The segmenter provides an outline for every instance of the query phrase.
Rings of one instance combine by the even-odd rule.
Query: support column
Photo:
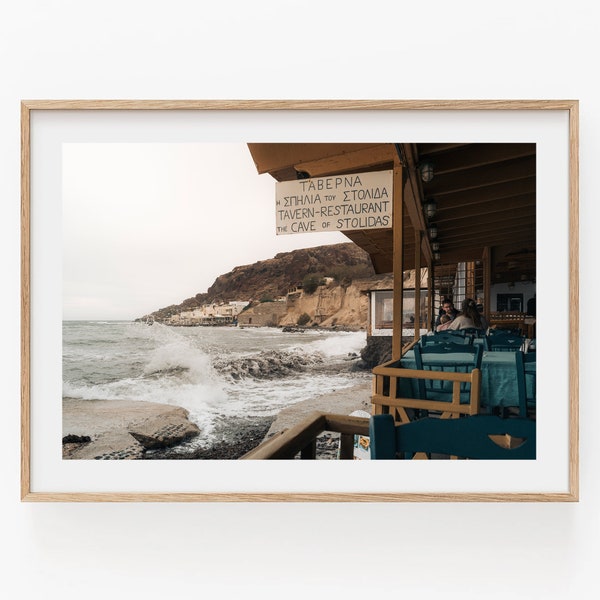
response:
[[[393,326],[392,349],[392,360],[400,360],[402,351],[403,294],[403,187],[404,183],[403,178],[403,169],[401,163],[396,158],[393,173]]]
[[[433,328],[434,324],[434,283],[433,261],[428,263],[428,295],[427,318],[427,324],[426,328],[429,330]]]
[[[415,325],[414,338],[417,342],[420,338],[421,318],[420,306],[421,292],[421,243],[422,233],[417,229],[414,230],[415,238],[415,255],[414,259],[415,271],[415,289],[414,293],[415,315]]]
[[[487,322],[489,323],[491,308],[491,253],[489,247],[485,247],[483,253],[483,268],[484,272],[483,274],[484,296],[484,315]]]

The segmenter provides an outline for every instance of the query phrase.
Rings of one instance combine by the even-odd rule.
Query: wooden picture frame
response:
[[[21,105],[21,232],[22,236],[21,359],[21,499],[30,502],[340,502],[452,502],[525,501],[554,502],[577,501],[579,494],[578,472],[579,468],[578,434],[579,428],[578,332],[579,328],[578,223],[578,102],[574,100],[278,100],[229,101],[223,100],[24,100]],[[506,118],[515,119],[515,129],[536,120],[536,127],[543,132],[547,119],[558,133],[553,140],[545,142],[564,162],[561,166],[565,187],[558,192],[558,205],[568,218],[563,222],[564,264],[557,268],[557,283],[569,292],[562,303],[569,321],[566,333],[561,329],[554,341],[564,347],[563,385],[558,387],[552,402],[559,417],[549,416],[548,431],[565,430],[555,454],[560,458],[560,473],[548,476],[548,485],[521,490],[519,483],[509,489],[495,489],[494,485],[461,489],[447,489],[443,485],[420,489],[416,483],[406,491],[394,478],[393,463],[369,475],[376,465],[356,461],[337,466],[312,463],[299,468],[300,484],[282,488],[256,485],[234,488],[224,484],[230,474],[231,466],[214,465],[208,476],[209,484],[201,489],[191,485],[155,491],[150,487],[133,488],[114,486],[90,490],[76,488],[77,472],[69,473],[71,484],[52,480],[53,474],[44,474],[44,484],[36,485],[35,478],[40,472],[33,450],[39,445],[32,424],[36,402],[43,398],[38,362],[32,361],[32,348],[44,323],[32,310],[32,295],[44,295],[48,279],[40,280],[40,269],[33,268],[32,248],[37,244],[36,233],[45,223],[32,221],[40,192],[34,181],[44,162],[35,162],[37,172],[32,167],[34,154],[37,150],[39,119],[59,114],[85,116],[101,115],[119,120],[119,127],[126,127],[128,115],[168,118],[173,114],[182,122],[193,115],[208,114],[227,120],[231,116],[253,115],[254,120],[272,116],[284,119],[315,117],[317,125],[326,123],[331,116],[350,122],[360,121],[361,115],[376,114],[378,118],[412,117],[416,121],[428,117],[453,127],[460,118],[494,122]],[[329,485],[334,474],[348,483],[338,486]],[[474,469],[472,465],[452,465],[452,469]],[[360,477],[374,478],[370,484],[360,485]],[[271,480],[273,472],[259,471]],[[411,470],[429,468],[414,464]],[[523,472],[524,481],[531,476],[531,472]],[[130,477],[131,465],[127,465],[126,477]],[[217,467],[223,469],[223,478],[218,475]],[[386,478],[378,488],[378,477]],[[60,186],[56,172],[53,181]]]

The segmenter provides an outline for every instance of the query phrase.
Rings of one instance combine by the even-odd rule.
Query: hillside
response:
[[[160,309],[149,315],[158,320],[165,319],[184,310],[191,310],[204,304],[245,300],[257,301],[276,298],[287,294],[290,289],[301,285],[306,276],[331,277],[346,286],[351,280],[374,276],[374,271],[368,254],[353,243],[343,243],[303,249],[278,254],[273,258],[246,265],[236,267],[230,272],[219,276],[206,292],[199,293],[177,305],[173,305]]]

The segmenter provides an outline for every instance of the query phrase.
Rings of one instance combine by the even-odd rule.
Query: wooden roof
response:
[[[429,224],[437,227],[442,263],[448,263],[481,259],[487,246],[492,258],[492,281],[514,281],[516,273],[535,274],[536,222],[536,145],[531,143],[445,143],[299,144],[248,144],[258,172],[269,173],[278,181],[297,179],[298,173],[315,177],[390,169],[399,161],[405,166],[404,203],[404,269],[414,268],[414,228],[424,232]],[[383,273],[392,271],[392,229],[345,231],[346,236],[369,253],[377,272]],[[420,177],[417,165],[426,160],[433,162],[434,176],[432,182],[424,183]],[[422,210],[423,201],[432,197],[438,206],[436,216],[428,222]],[[422,247],[425,264],[432,254],[425,235]]]

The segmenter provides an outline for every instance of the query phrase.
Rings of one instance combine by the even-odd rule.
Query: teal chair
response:
[[[396,426],[391,414],[370,416],[369,430],[371,459],[413,458],[416,453],[436,454],[473,459],[519,459],[534,460],[536,456],[536,423],[532,420],[521,418],[502,419],[495,416],[477,415],[454,419],[425,418]],[[513,449],[499,445],[489,436],[503,436],[507,434],[520,441]]]
[[[516,351],[520,350],[525,340],[524,336],[517,335],[510,333],[495,333],[487,336],[487,349],[491,351]]]
[[[472,338],[462,333],[450,331],[441,331],[443,332],[438,332],[433,335],[425,335],[420,338],[422,346],[430,344],[437,344],[443,342],[451,342],[459,344],[468,344],[472,343]]]
[[[488,337],[485,329],[479,329],[474,327],[472,328],[468,328],[464,329],[465,335],[470,337],[474,344],[474,340],[482,340],[478,343],[482,343],[484,350],[489,350],[488,340],[487,342]]]
[[[522,417],[527,417],[535,414],[536,400],[536,369],[533,365],[536,361],[536,353],[527,352],[526,354],[519,350],[515,354],[515,359],[517,378],[517,384],[519,399],[519,415]]]
[[[416,369],[422,371],[438,371],[460,373],[469,373],[474,369],[481,369],[483,350],[481,345],[447,342],[429,343],[421,347],[417,345],[413,346]],[[433,400],[451,400],[453,392],[452,382],[442,380],[419,379],[417,382],[419,398]],[[468,402],[470,394],[470,384],[466,382],[461,384],[460,394],[462,402]],[[453,357],[445,356],[451,353]]]

